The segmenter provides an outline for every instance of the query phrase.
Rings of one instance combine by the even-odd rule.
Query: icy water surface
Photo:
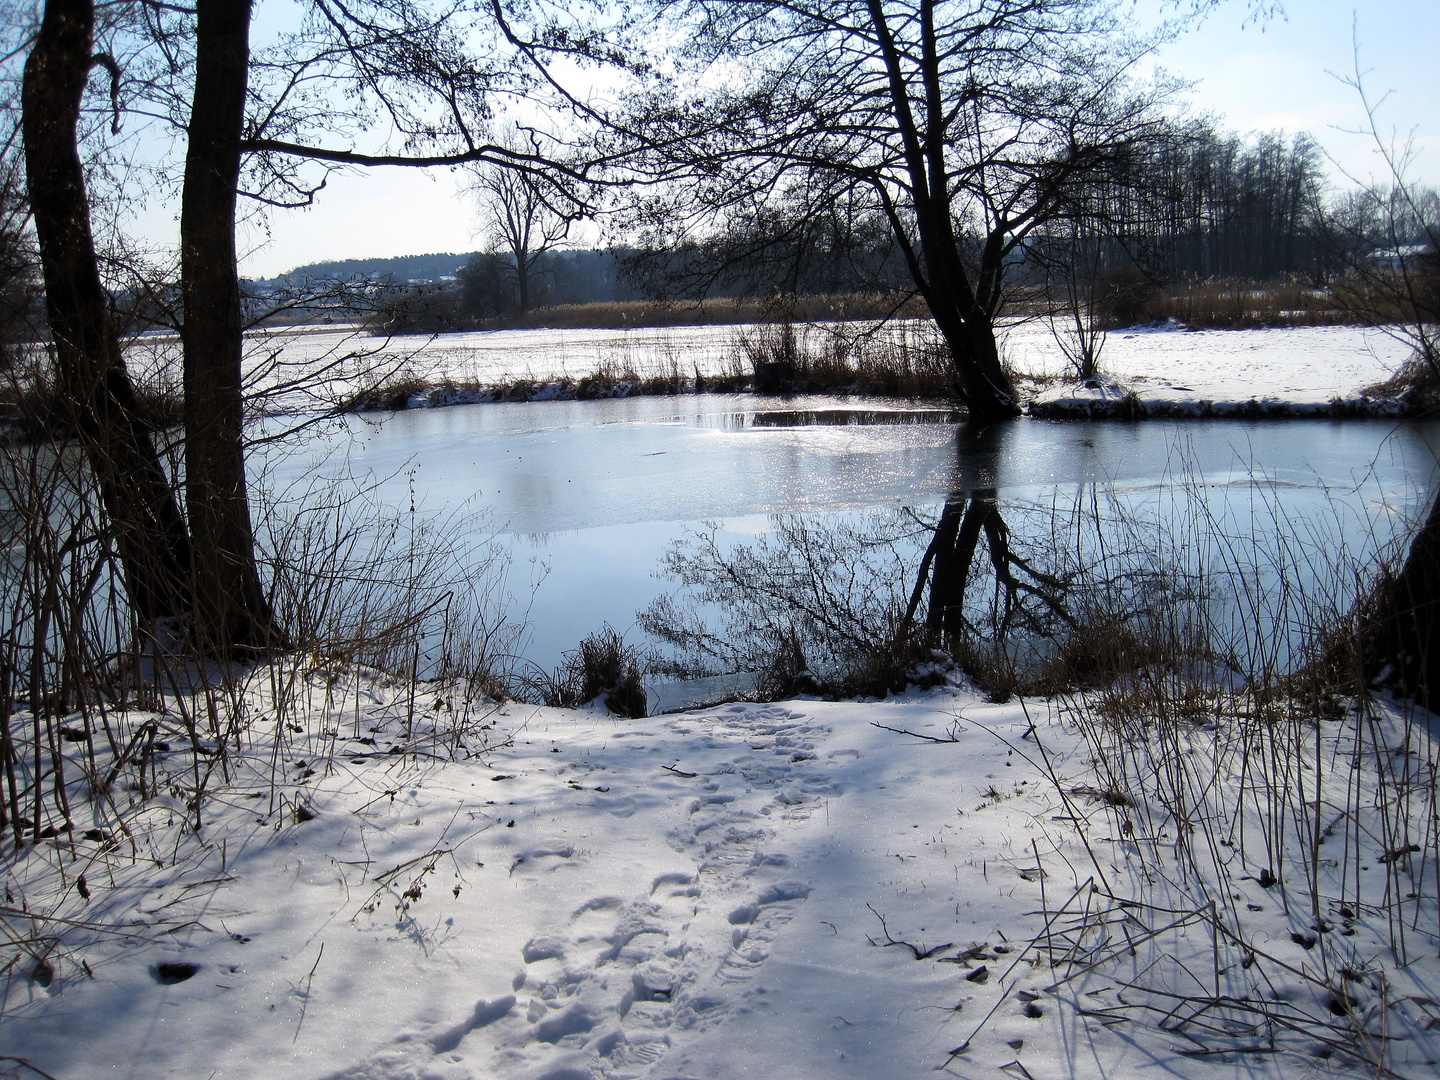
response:
[[[729,541],[762,532],[772,514],[816,515],[827,519],[887,508],[912,507],[934,512],[948,496],[988,492],[1029,505],[1070,504],[1086,490],[1166,513],[1177,492],[1198,496],[1207,513],[1263,547],[1280,531],[1306,531],[1320,544],[1343,542],[1358,552],[1384,545],[1436,488],[1440,424],[1398,424],[1388,421],[1047,422],[1028,419],[989,425],[963,424],[947,409],[811,397],[714,396],[478,405],[346,418],[341,429],[307,441],[303,452],[261,454],[266,486],[275,489],[346,471],[375,485],[382,503],[480,520],[512,539],[517,560],[539,559],[549,568],[529,607],[534,630],[525,655],[546,668],[604,621],[631,632],[635,613],[667,586],[653,576],[671,542],[710,520],[720,522]]]

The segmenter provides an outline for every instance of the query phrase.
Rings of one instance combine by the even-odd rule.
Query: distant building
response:
[[[1434,257],[1436,249],[1429,243],[1419,243],[1379,249],[1371,253],[1369,260],[1377,270],[1386,271],[1412,270],[1418,268],[1425,262]]]

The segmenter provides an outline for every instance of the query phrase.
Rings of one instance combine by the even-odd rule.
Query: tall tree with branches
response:
[[[486,162],[557,177],[556,186],[584,187],[589,166],[565,164],[535,146],[517,150],[489,138],[497,102],[532,97],[550,85],[533,63],[539,52],[612,59],[603,35],[548,33],[541,5],[523,4],[534,40],[515,34],[499,6],[478,9],[414,0],[311,0],[300,28],[251,55],[251,0],[197,0],[196,6],[137,4],[113,9],[129,18],[112,35],[132,45],[130,70],[96,45],[94,0],[46,0],[43,24],[26,60],[23,108],[28,177],[61,381],[113,522],[132,601],[147,614],[187,618],[195,642],[217,652],[261,650],[280,641],[256,565],[245,477],[243,330],[235,246],[238,194],[262,206],[308,206],[335,167],[389,165],[421,167]],[[185,515],[181,514],[150,435],[133,406],[134,395],[98,268],[78,127],[92,69],[106,72],[117,133],[123,109],[167,121],[185,135],[180,254],[185,403]]]
[[[1167,136],[1163,87],[1137,83],[1129,71],[1157,40],[1129,33],[1119,6],[1107,0],[691,0],[665,9],[685,29],[685,73],[635,100],[617,144],[637,144],[652,178],[668,181],[671,192],[641,209],[654,245],[706,230],[735,209],[803,186],[816,208],[860,196],[888,222],[916,292],[924,298],[952,356],[957,393],[976,417],[1004,417],[1019,412],[1018,396],[998,353],[994,325],[1007,296],[1007,274],[1035,230],[1084,206],[1087,188],[1125,183],[1148,145]]]
[[[533,288],[545,255],[563,244],[580,210],[565,185],[558,185],[541,173],[492,163],[475,169],[471,190],[479,205],[481,226],[487,241],[494,250],[502,252],[510,258],[518,310],[522,315],[530,310],[534,299]],[[544,154],[539,134],[531,134],[527,148],[520,137],[503,140],[510,148]]]
[[[189,118],[181,220],[181,267],[185,361],[187,508],[197,550],[196,611],[226,648],[260,646],[276,635],[256,570],[244,466],[243,330],[235,244],[237,194],[264,206],[308,206],[333,169],[352,165],[430,167],[474,163],[493,171],[497,185],[522,195],[513,208],[542,221],[540,206],[566,196],[578,204],[587,180],[587,166],[570,164],[536,138],[525,145],[489,136],[498,102],[532,98],[547,86],[524,49],[502,46],[510,32],[501,7],[474,9],[413,0],[312,0],[300,29],[251,57],[249,42],[251,0],[198,0],[195,23],[195,73]],[[604,38],[563,37],[562,50],[573,56],[600,55]],[[521,234],[531,261],[546,247]],[[369,130],[372,150],[357,149]],[[471,47],[478,36],[490,49]]]
[[[28,191],[39,251],[58,380],[112,525],[128,596],[142,624],[153,626],[158,618],[183,618],[190,610],[191,551],[185,523],[146,426],[136,409],[134,388],[126,368],[97,262],[85,176],[77,146],[82,104],[93,69],[107,72],[118,130],[120,69],[114,59],[94,49],[95,7],[92,0],[46,0],[41,26],[25,63],[22,87],[22,118]]]
[[[243,326],[235,244],[236,207],[249,68],[250,0],[196,0],[195,77],[188,131],[180,226],[180,246],[187,513],[193,544],[205,557],[196,560],[194,578],[195,620],[221,652],[261,649],[278,642],[278,631],[256,567],[244,458]]]

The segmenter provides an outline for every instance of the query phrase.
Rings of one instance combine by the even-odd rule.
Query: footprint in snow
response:
[[[730,950],[720,964],[718,974],[725,981],[741,981],[751,979],[768,958],[778,935],[810,893],[810,885],[797,881],[781,881],[763,888],[752,901],[733,909],[727,917],[732,929]]]
[[[430,1044],[432,1051],[437,1055],[453,1052],[468,1034],[493,1023],[509,1014],[516,1004],[516,997],[512,994],[489,1001],[482,999],[477,1002],[471,1016],[466,1020],[431,1037]]]

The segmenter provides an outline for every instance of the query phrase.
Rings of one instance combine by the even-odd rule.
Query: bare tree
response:
[[[142,622],[185,616],[190,606],[191,553],[185,523],[145,425],[135,409],[135,391],[124,363],[99,271],[77,135],[83,97],[93,68],[107,70],[118,123],[119,69],[112,57],[94,51],[94,0],[46,0],[42,22],[24,67],[22,110],[28,191],[40,253],[48,317],[60,385],[74,413],[73,421],[113,526],[130,602]]]
[[[1063,224],[1059,234],[1052,233],[1042,259],[1046,277],[1047,313],[1052,335],[1076,377],[1082,380],[1092,380],[1099,372],[1099,358],[1107,337],[1107,327],[1098,310],[1099,286],[1105,260],[1103,232],[1093,221],[1078,216]]]
[[[563,244],[579,211],[572,191],[539,173],[492,163],[475,169],[470,190],[479,203],[481,227],[492,250],[503,252],[512,260],[510,269],[514,277],[518,310],[522,315],[531,309],[533,298],[533,286],[545,255]],[[543,157],[548,156],[539,136],[531,133],[528,146],[519,138],[504,140],[510,148]]]
[[[501,12],[410,0],[357,0],[344,6],[313,0],[301,27],[259,56],[249,54],[251,0],[200,0],[194,8],[159,4],[115,5],[125,17],[112,36],[132,48],[96,52],[94,0],[47,0],[44,23],[27,60],[23,109],[28,173],[59,370],[118,537],[132,600],[147,615],[189,616],[195,641],[222,652],[265,648],[280,641],[256,566],[244,459],[243,328],[234,239],[238,192],[260,206],[306,206],[324,184],[328,170],[345,165],[426,165],[490,162],[583,180],[586,168],[548,159],[535,147],[515,150],[487,138],[497,100],[534,95],[547,86],[529,56],[536,50],[578,55],[597,49],[576,33],[555,44],[520,42],[503,23]],[[181,513],[138,413],[98,266],[77,129],[91,70],[106,72],[117,133],[123,109],[171,124],[187,136],[181,214],[179,325],[184,349],[186,518]],[[371,153],[354,146],[381,119]],[[471,48],[482,30],[493,49]]]
[[[235,244],[238,194],[246,194],[259,205],[307,205],[324,184],[330,165],[309,179],[307,162],[425,165],[435,161],[425,150],[439,147],[450,160],[509,161],[509,151],[484,139],[493,95],[525,92],[534,80],[509,59],[482,56],[465,48],[465,37],[475,28],[457,9],[401,0],[334,5],[315,0],[301,29],[253,60],[249,45],[251,0],[197,0],[194,24],[195,72],[188,121],[181,222],[181,291],[184,303],[186,503],[196,558],[195,599],[197,621],[220,650],[261,648],[279,639],[256,567],[244,461],[243,328]],[[408,145],[407,153],[368,155],[321,146],[325,135],[363,128],[368,110],[378,108]],[[336,84],[349,91],[351,105],[337,108]],[[514,154],[533,168],[540,155]]]
[[[250,0],[196,0],[195,75],[188,134],[180,226],[181,286],[183,317],[186,506],[192,542],[200,556],[194,566],[195,623],[212,639],[207,644],[223,653],[262,649],[280,640],[257,568],[244,461],[243,326],[235,244],[236,205],[249,68]]]
[[[1119,8],[1107,0],[733,0],[691,0],[673,7],[675,25],[691,28],[683,54],[692,66],[678,79],[634,102],[625,131],[648,148],[651,175],[676,184],[663,211],[650,206],[650,241],[711,228],[715,217],[800,186],[831,200],[860,194],[887,221],[917,293],[923,297],[952,355],[958,392],[975,417],[1009,416],[1020,410],[1015,390],[999,356],[993,327],[1007,296],[1007,273],[1035,229],[1073,212],[1090,184],[1123,184],[1146,146],[1169,130],[1160,108],[1166,88],[1139,84],[1128,73],[1156,40],[1129,33]]]

